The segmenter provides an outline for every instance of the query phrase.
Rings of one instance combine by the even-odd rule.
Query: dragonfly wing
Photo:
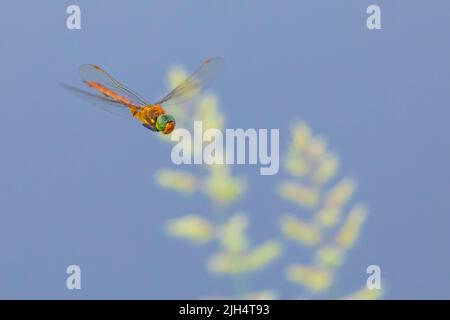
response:
[[[176,87],[172,91],[159,101],[154,104],[165,104],[163,105],[172,104],[181,104],[186,103],[193,98],[208,84],[212,81],[222,68],[224,62],[223,58],[217,57],[213,57],[215,58],[210,58],[203,62],[189,77]]]
[[[150,105],[150,103],[144,98],[115,79],[107,72],[98,66],[90,64],[86,64],[81,66],[80,65],[79,73],[85,84],[98,91],[109,98],[124,104],[130,104],[136,106],[141,106]]]
[[[132,119],[133,117],[128,107],[124,105],[119,102],[114,100],[107,97],[92,93],[81,89],[77,87],[61,83],[60,86],[74,94],[78,97],[105,111],[125,118]]]

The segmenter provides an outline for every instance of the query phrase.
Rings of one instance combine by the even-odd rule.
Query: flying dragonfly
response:
[[[80,66],[79,71],[81,77],[84,84],[91,88],[95,93],[83,90],[70,85],[60,84],[65,88],[75,93],[81,97],[109,112],[114,113],[124,114],[141,122],[143,126],[153,131],[165,134],[170,134],[175,128],[176,122],[174,117],[166,112],[164,108],[171,104],[179,104],[186,103],[202,90],[216,75],[223,65],[223,59],[219,57],[214,57],[206,60],[189,76],[164,97],[155,103],[151,103],[137,93],[121,83],[100,67],[96,65],[88,64]]]

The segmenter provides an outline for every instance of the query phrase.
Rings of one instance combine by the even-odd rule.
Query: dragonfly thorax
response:
[[[161,132],[165,134],[171,133],[175,127],[175,120],[173,116],[166,114],[165,110],[159,105],[152,105],[146,107],[142,110],[136,116],[143,124],[149,126],[155,131]]]

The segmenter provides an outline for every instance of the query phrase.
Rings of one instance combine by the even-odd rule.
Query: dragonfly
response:
[[[223,64],[223,58],[219,57],[213,57],[206,60],[191,74],[183,81],[161,99],[155,103],[151,103],[139,94],[121,83],[99,66],[91,64],[85,64],[79,67],[79,72],[84,84],[92,89],[93,93],[67,84],[60,84],[65,88],[75,93],[81,97],[109,112],[133,118],[141,122],[143,126],[150,130],[164,134],[169,134],[175,129],[176,123],[175,118],[166,112],[164,108],[174,104],[178,105],[187,103],[192,99],[208,84],[214,79]]]

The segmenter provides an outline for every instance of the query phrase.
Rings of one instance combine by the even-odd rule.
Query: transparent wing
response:
[[[223,58],[217,57],[213,57],[215,58],[210,58],[203,62],[190,76],[163,98],[154,104],[181,104],[187,102],[193,98],[210,82],[211,82],[222,68],[224,62]]]
[[[81,77],[84,81],[84,83],[100,92],[109,98],[125,104],[131,104],[137,106],[141,106],[150,105],[150,103],[144,98],[134,91],[128,88],[115,79],[103,69],[98,66],[89,64],[80,66],[79,71]]]
[[[59,85],[65,89],[73,93],[78,97],[107,112],[126,118],[131,119],[133,118],[129,108],[121,103],[111,99],[107,97],[92,93],[70,85],[60,83]],[[140,108],[139,106],[135,108]]]

